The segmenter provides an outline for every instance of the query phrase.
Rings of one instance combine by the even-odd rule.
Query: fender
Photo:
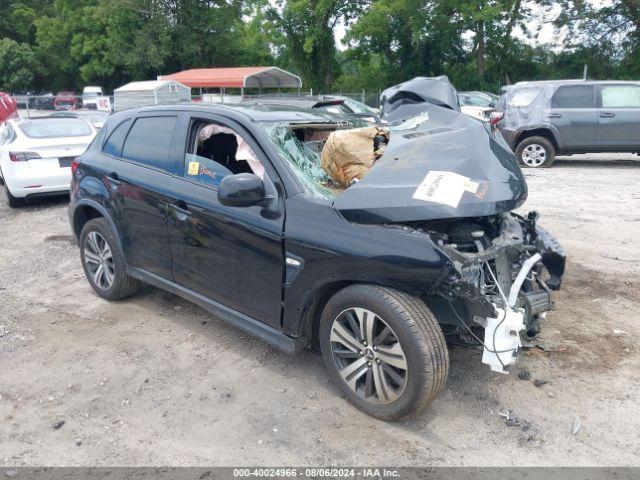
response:
[[[105,218],[114,233],[120,249],[124,251],[121,237],[119,231],[116,227],[115,223],[108,211],[104,206],[94,200],[86,198],[82,198],[70,207],[70,211],[69,214],[72,232],[77,244],[79,241],[80,232],[76,230],[76,223],[82,207],[89,207],[94,209],[99,212],[102,217]]]
[[[551,124],[542,124],[534,126],[528,126],[524,128],[518,130],[516,136],[515,135],[514,150],[520,142],[523,136],[531,132],[542,130],[549,132],[553,140],[557,146],[559,151],[565,147],[561,140],[561,137],[558,133],[556,128]]]

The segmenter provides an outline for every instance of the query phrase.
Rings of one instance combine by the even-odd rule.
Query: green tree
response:
[[[317,92],[325,92],[329,90],[338,73],[338,64],[336,58],[335,28],[339,22],[349,22],[359,13],[362,6],[359,2],[344,0],[278,0],[275,6],[267,7],[267,17],[285,37],[286,47],[282,55],[302,76],[304,83],[312,88]]]
[[[28,44],[19,43],[6,37],[0,40],[0,90],[10,92],[21,91],[25,91],[31,88],[33,84],[35,76],[39,69],[39,64],[32,49]]]
[[[8,38],[23,43],[32,43],[35,39],[35,29],[34,22],[38,17],[49,13],[50,9],[50,2],[43,0],[24,0],[20,1],[8,0],[0,0],[0,38]]]
[[[640,0],[613,0],[609,2],[586,2],[582,0],[558,0],[562,8],[562,12],[555,22],[557,27],[567,31],[564,51],[576,58],[581,58],[589,67],[593,78],[605,78],[613,72],[615,77],[632,79],[640,77]],[[601,62],[604,58],[604,64],[612,67],[608,75],[601,71]]]

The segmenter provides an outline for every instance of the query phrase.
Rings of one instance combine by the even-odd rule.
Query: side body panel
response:
[[[588,150],[594,147],[596,138],[597,120],[597,110],[595,100],[595,87],[588,85],[560,86],[550,101],[549,108],[545,110],[544,118],[549,124],[561,149],[567,149]],[[566,92],[579,89],[580,97],[577,102],[573,100],[578,105],[572,106],[558,106],[556,98]]]
[[[376,225],[363,225],[348,222],[335,211],[328,200],[313,200],[300,194],[287,199],[287,216],[285,236],[285,249],[287,257],[298,260],[301,264],[296,267],[288,266],[284,292],[283,332],[293,336],[305,335],[308,324],[310,310],[314,307],[318,292],[330,286],[361,282],[379,284],[423,295],[434,283],[447,259],[426,234],[417,233],[413,230]]]
[[[597,145],[600,149],[627,150],[640,151],[640,107],[632,106],[604,107],[602,101],[602,84],[598,90],[598,112]]]

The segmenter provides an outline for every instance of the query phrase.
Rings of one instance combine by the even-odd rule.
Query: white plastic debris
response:
[[[574,435],[577,435],[581,427],[581,422],[579,417],[577,415],[574,420],[572,431],[573,436]]]
[[[484,347],[482,362],[490,366],[492,371],[508,374],[506,367],[517,362],[517,351],[521,346],[520,335],[520,331],[524,329],[524,316],[521,312],[510,310],[506,310],[496,307],[497,314],[497,318],[487,318],[487,324],[485,328]]]

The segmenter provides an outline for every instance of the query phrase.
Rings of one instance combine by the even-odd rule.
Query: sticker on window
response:
[[[193,161],[188,163],[188,175],[198,176],[200,169],[200,163],[198,162],[193,162]]]
[[[463,176],[453,172],[445,171],[430,171],[416,189],[413,195],[414,199],[446,205],[457,208],[464,192],[476,193],[480,183],[471,181],[468,177]]]

